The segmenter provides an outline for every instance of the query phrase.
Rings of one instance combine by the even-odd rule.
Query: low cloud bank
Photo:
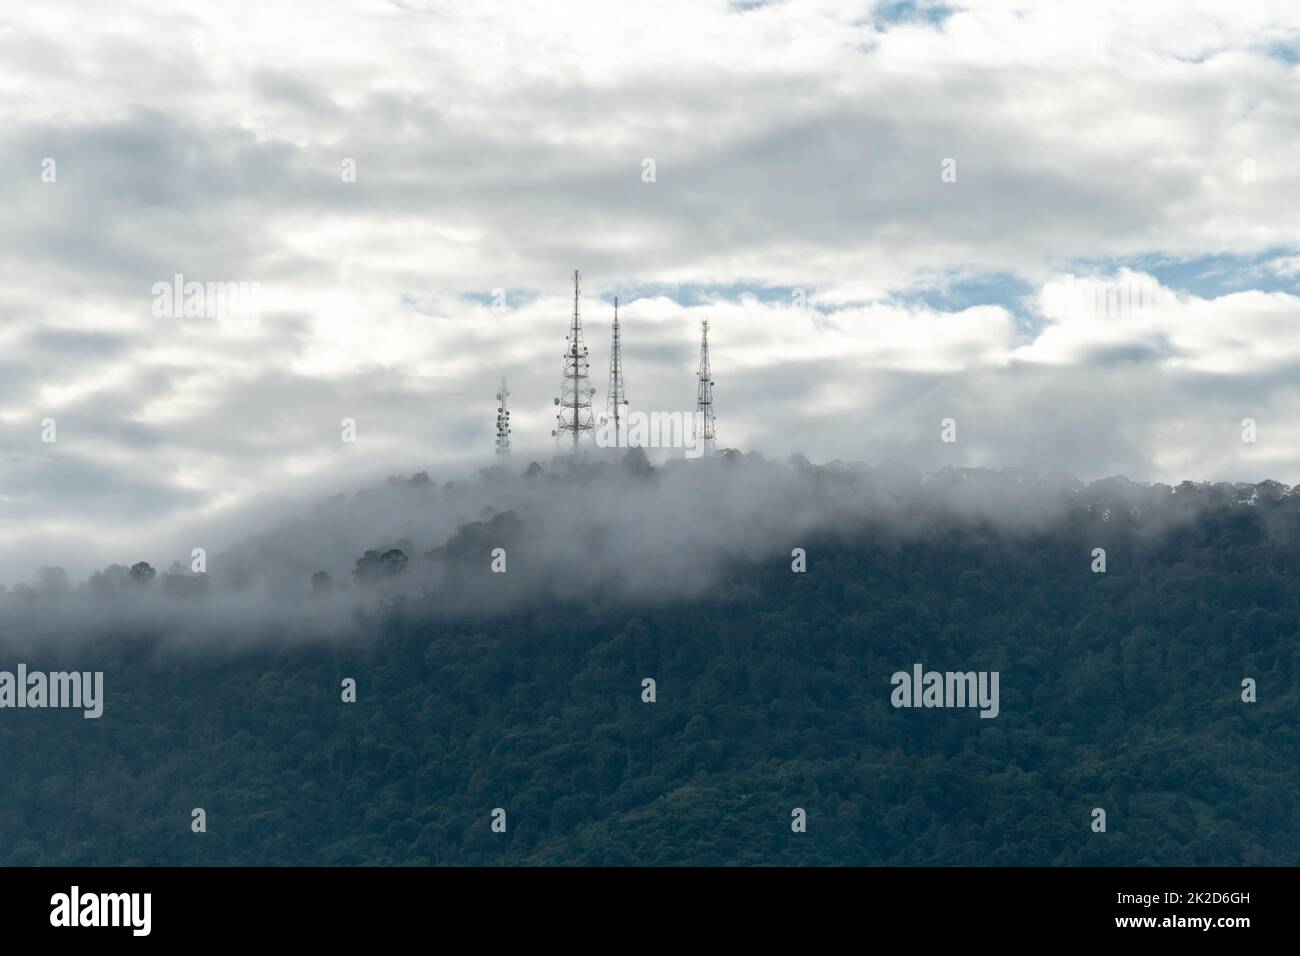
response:
[[[793,549],[840,535],[894,541],[962,532],[992,535],[1012,541],[1070,525],[1083,536],[1104,529],[1150,539],[1188,524],[1213,507],[1251,514],[1279,544],[1296,540],[1300,493],[1278,483],[1149,485],[1114,477],[1085,484],[1068,475],[1022,470],[947,469],[927,476],[902,466],[813,465],[797,454],[782,464],[728,450],[712,460],[679,460],[654,468],[639,449],[623,452],[485,468],[472,480],[438,483],[426,471],[318,504],[309,513],[205,559],[202,574],[187,555],[163,571],[141,560],[110,566],[75,584],[60,568],[41,568],[32,582],[0,591],[0,641],[11,646],[34,641],[149,634],[238,646],[253,641],[332,637],[355,631],[373,612],[399,604],[436,617],[494,614],[534,603],[567,602],[644,604],[695,599],[728,579],[727,571],[747,562],[790,562]]]

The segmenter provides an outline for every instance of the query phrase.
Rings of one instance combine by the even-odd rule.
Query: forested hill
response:
[[[396,574],[437,584],[395,589],[359,574],[348,590],[345,633],[316,637],[300,626],[266,639],[178,640],[168,620],[110,614],[77,641],[25,642],[11,609],[0,644],[0,669],[104,671],[103,717],[85,720],[79,710],[0,709],[0,863],[11,864],[1264,864],[1300,865],[1300,749],[1296,677],[1300,599],[1300,499],[1283,486],[1060,484],[1063,505],[1026,520],[935,504],[943,486],[982,483],[998,502],[1034,504],[1021,476],[951,473],[924,481],[891,516],[844,508],[853,474],[809,467],[801,479],[823,488],[842,520],[807,523],[799,535],[719,552],[701,588],[522,591],[501,605],[459,607],[442,588],[489,589],[497,579],[479,545],[492,544],[492,520],[469,524]],[[891,674],[925,670],[999,673],[1000,711],[990,720],[974,709],[893,707]],[[523,569],[536,516],[522,506],[505,525]],[[653,483],[667,476],[615,473],[608,481]],[[206,833],[191,831],[193,809],[205,809]],[[794,809],[806,811],[806,833],[791,829]],[[344,679],[356,679],[356,702],[343,702]],[[806,572],[792,571],[794,548],[806,553]],[[494,809],[505,810],[506,832],[492,831]],[[1094,832],[1095,808],[1105,810],[1106,832]],[[644,701],[644,679],[654,679],[655,702]],[[1242,700],[1248,677],[1258,700]]]

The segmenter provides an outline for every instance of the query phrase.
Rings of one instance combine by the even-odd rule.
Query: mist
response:
[[[713,459],[677,459],[655,466],[639,448],[555,458],[546,464],[515,459],[484,467],[471,477],[438,482],[427,470],[321,500],[304,512],[204,559],[197,574],[193,555],[179,555],[164,567],[132,554],[76,583],[59,567],[40,568],[30,582],[0,590],[0,637],[8,646],[120,635],[155,635],[184,642],[236,648],[252,642],[335,638],[360,631],[374,615],[401,608],[436,619],[491,615],[558,602],[642,606],[732,595],[744,587],[743,567],[770,562],[790,564],[794,548],[805,548],[814,571],[820,546],[839,537],[898,543],[961,532],[1009,542],[1063,527],[1081,536],[1081,547],[1117,533],[1151,541],[1197,519],[1209,507],[1268,510],[1269,533],[1280,541],[1294,539],[1297,496],[1281,483],[1149,485],[1114,477],[1086,484],[1066,474],[1026,470],[947,469],[926,475],[902,465],[812,464],[798,454],[780,463],[729,449]]]

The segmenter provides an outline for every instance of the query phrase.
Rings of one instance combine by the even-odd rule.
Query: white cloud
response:
[[[1290,3],[1111,3],[965,4],[943,20],[874,25],[873,4],[788,2],[743,9],[729,3],[338,3],[303,11],[269,3],[134,3],[86,15],[72,2],[32,4],[0,21],[0,93],[9,108],[0,141],[6,223],[0,253],[0,578],[74,550],[89,560],[179,545],[195,526],[237,528],[233,515],[270,497],[339,488],[375,473],[472,461],[491,450],[492,398],[500,374],[511,376],[516,447],[529,454],[547,449],[573,268],[582,268],[595,386],[603,389],[610,295],[622,294],[629,392],[642,408],[690,408],[699,318],[712,317],[722,443],[830,458],[904,457],[921,465],[1037,463],[1083,474],[1300,480],[1293,431],[1296,296],[1275,290],[1297,275],[1299,222],[1292,181],[1300,125],[1297,50],[1300,20]],[[197,280],[259,282],[262,324],[252,331],[150,314],[151,284],[179,272]],[[1192,294],[1115,263],[1134,256],[1186,261],[1209,256],[1247,257],[1215,293]],[[1070,269],[1078,291],[1131,286],[1151,301],[1122,314],[1052,304]],[[1038,290],[1027,305],[995,292],[956,304],[950,277],[1009,276]],[[1270,422],[1257,445],[1243,449],[1232,430],[1245,414]],[[937,419],[952,413],[964,422],[957,446],[938,446]],[[338,421],[358,418],[361,454],[338,447]],[[58,446],[39,443],[41,418],[60,419]],[[804,288],[813,313],[796,313],[783,289]],[[57,183],[40,181],[43,158],[57,159]],[[940,181],[943,159],[957,160],[957,182]],[[340,163],[356,159],[358,182],[342,182]],[[487,305],[495,288],[508,291],[504,314]],[[657,182],[640,181],[645,157],[656,159]],[[671,294],[677,283],[706,287],[699,296]]]

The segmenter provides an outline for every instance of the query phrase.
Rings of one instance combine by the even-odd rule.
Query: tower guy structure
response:
[[[708,337],[709,320],[702,320],[702,336],[698,377],[696,419],[697,427],[702,427],[702,453],[705,458],[714,453],[716,441],[716,426],[713,408],[712,387],[714,383],[711,377]]]
[[[562,441],[566,433],[572,435],[573,450],[577,452],[581,434],[594,432],[592,400],[596,390],[589,385],[587,350],[584,343],[579,307],[579,271],[573,272],[574,288],[574,306],[565,358],[565,364],[559,397],[555,398],[555,405],[562,409],[557,414],[557,427],[552,434]]]
[[[618,301],[617,296],[614,301],[614,317],[612,331],[609,378],[606,405],[605,420],[613,422],[615,447],[620,448],[625,444],[623,432],[626,428],[626,420],[625,409],[628,403],[626,398],[621,359],[621,347],[620,326],[618,316]]]
[[[501,381],[500,389],[496,396],[498,403],[496,425],[496,448],[497,454],[508,454],[510,450],[510,413],[508,409],[508,398],[507,381],[504,376]]]

